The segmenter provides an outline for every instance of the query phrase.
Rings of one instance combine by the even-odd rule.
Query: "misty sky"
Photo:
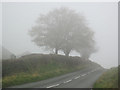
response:
[[[28,32],[31,28],[33,26],[36,24],[35,22],[39,16],[40,14],[44,14],[54,9],[55,8],[63,7],[67,7],[73,9],[86,17],[88,24],[95,33],[95,37],[94,37],[99,51],[91,56],[90,60],[94,61],[107,68],[108,68],[119,65],[118,64],[118,11],[117,2],[115,3],[96,3],[92,2],[88,3],[51,3],[53,2],[47,3],[27,3],[23,2],[25,3],[3,3],[2,10],[3,10],[2,13],[3,17],[2,24],[3,29],[2,33],[3,37],[3,46],[5,47],[15,54],[18,55],[22,53],[27,51],[37,53],[48,53],[41,49],[32,42],[31,41],[32,38],[28,35]],[[72,56],[79,55],[76,53],[71,53]]]

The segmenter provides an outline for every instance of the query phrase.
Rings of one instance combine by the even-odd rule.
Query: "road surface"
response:
[[[105,70],[103,68],[99,67],[100,68],[93,68],[85,69],[78,71],[70,73],[63,75],[53,78],[37,82],[30,83],[22,85],[14,86],[10,88],[92,88],[94,83],[100,76]]]

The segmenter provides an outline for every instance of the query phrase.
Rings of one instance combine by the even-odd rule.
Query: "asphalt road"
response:
[[[99,67],[100,68],[93,68],[85,69],[78,71],[63,75],[53,78],[37,82],[30,83],[22,85],[14,86],[10,88],[92,88],[94,83],[105,70],[103,68]]]

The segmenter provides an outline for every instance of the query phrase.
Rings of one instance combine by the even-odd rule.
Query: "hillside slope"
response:
[[[3,87],[6,87],[21,84],[25,83],[38,81],[46,79],[57,76],[62,75],[66,73],[73,72],[78,70],[82,70],[84,68],[92,68],[101,67],[101,66],[89,60],[84,60],[79,57],[68,57],[61,55],[57,55],[49,54],[51,55],[37,54],[30,54],[32,55],[27,55],[22,57],[18,59],[10,60],[5,60],[1,63],[3,63]]]

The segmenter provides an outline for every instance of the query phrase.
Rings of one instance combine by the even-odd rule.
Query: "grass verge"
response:
[[[86,67],[72,68],[59,68],[55,67],[54,70],[52,67],[51,71],[49,67],[49,71],[42,73],[37,71],[30,73],[23,73],[25,72],[21,73],[23,72],[16,74],[4,77],[3,80],[2,85],[3,83],[3,88],[6,87],[16,85],[27,83],[32,82],[34,82],[47,79],[53,77],[65,74],[66,73],[72,72],[78,70],[83,69],[81,68],[85,68]],[[48,70],[47,67],[46,70]]]
[[[108,70],[104,73],[103,74],[96,82],[94,85],[94,88],[118,88],[118,68],[112,68]]]

